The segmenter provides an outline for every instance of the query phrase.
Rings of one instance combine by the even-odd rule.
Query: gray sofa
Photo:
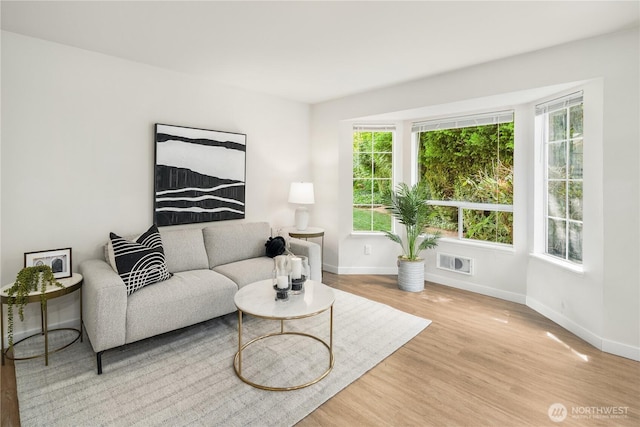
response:
[[[140,289],[128,296],[124,283],[116,271],[103,259],[93,259],[82,262],[78,270],[84,277],[82,292],[82,307],[84,328],[96,354],[98,375],[102,373],[102,353],[107,350],[204,321],[236,311],[234,296],[238,289],[250,283],[272,277],[274,259],[265,256],[265,243],[271,235],[270,225],[265,222],[224,222],[199,228],[181,229],[160,229],[168,271],[173,274],[171,278]],[[290,249],[294,254],[308,257],[311,279],[321,281],[320,246],[314,243],[290,238]]]

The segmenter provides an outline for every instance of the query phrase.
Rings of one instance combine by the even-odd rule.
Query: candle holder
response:
[[[276,291],[276,295],[275,300],[278,301],[288,301],[289,297],[289,294],[292,288],[291,283],[292,282],[289,282],[289,286],[286,288],[281,288],[276,284],[273,285],[274,290]]]
[[[302,274],[301,278],[297,279],[291,279],[291,293],[295,295],[304,292],[304,285],[306,281],[306,276]]]
[[[286,264],[276,265],[273,271],[273,287],[276,292],[276,301],[287,301],[289,297],[289,292],[292,286],[291,281],[291,276],[288,271],[284,266]],[[280,256],[275,258],[281,258]]]

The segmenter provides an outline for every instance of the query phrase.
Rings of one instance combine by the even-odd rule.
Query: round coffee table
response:
[[[295,390],[309,386],[318,382],[328,375],[334,365],[333,342],[333,306],[335,299],[333,290],[320,282],[309,280],[305,282],[303,293],[298,295],[290,295],[288,301],[276,301],[272,280],[268,279],[244,286],[236,294],[234,299],[238,312],[238,350],[234,359],[234,368],[237,375],[242,381],[250,385],[264,390],[279,391]],[[328,368],[319,376],[313,380],[303,384],[286,387],[275,387],[253,382],[242,375],[242,352],[249,346],[257,341],[283,335],[297,335],[311,338],[321,343],[328,349],[329,357]],[[326,311],[330,309],[329,343],[316,336],[296,331],[284,331],[284,321],[311,317]],[[280,321],[280,331],[255,338],[244,344],[242,342],[242,317],[243,313],[261,318]]]

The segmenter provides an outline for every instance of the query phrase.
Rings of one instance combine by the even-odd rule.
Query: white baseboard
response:
[[[640,361],[640,348],[605,339],[592,332],[576,323],[562,314],[553,310],[531,297],[527,297],[526,302],[527,306],[581,338],[601,351],[630,359],[636,361]]]
[[[324,264],[323,270],[334,274],[351,275],[384,275],[397,274],[397,267],[393,266],[394,267],[339,267],[337,266]]]
[[[340,274],[339,269],[338,267],[333,265],[323,264],[322,270],[331,273],[336,274]]]
[[[635,347],[625,344],[605,339],[602,339],[602,351],[613,354],[633,360],[640,361],[640,347]]]
[[[568,330],[597,348],[602,350],[602,339],[597,335],[586,329],[560,313],[550,308],[531,297],[527,297],[526,301],[526,305],[564,328]]]
[[[338,274],[351,275],[356,275],[360,274],[365,275],[388,275],[397,274],[398,269],[394,266],[395,267],[342,267],[338,268]]]
[[[522,294],[493,288],[468,282],[463,280],[453,279],[439,275],[427,273],[424,278],[428,281],[468,291],[517,303],[524,304],[526,300],[526,296]]]
[[[459,280],[453,279],[435,274],[425,273],[425,280],[436,283],[469,291],[522,304],[525,304],[525,296],[521,294],[496,289]],[[335,274],[354,275],[360,274],[365,275],[397,275],[397,267],[341,267],[336,270],[332,270],[325,264],[325,270]]]

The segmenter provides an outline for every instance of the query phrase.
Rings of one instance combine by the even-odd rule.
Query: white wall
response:
[[[309,105],[219,85],[187,75],[2,31],[2,75],[1,238],[1,284],[11,283],[22,266],[24,252],[73,247],[73,270],[85,259],[98,256],[109,232],[132,234],[147,229],[153,222],[154,122],[243,133],[247,134],[246,220],[267,220],[274,225],[293,224],[293,207],[287,203],[289,182],[309,179]],[[68,296],[50,303],[50,323],[55,324],[80,317],[76,296]],[[30,307],[32,322],[16,323],[16,332],[37,327],[36,307]]]
[[[408,111],[427,111],[436,115],[479,108],[478,99],[492,104],[502,97],[505,107],[519,98],[520,113],[531,111],[536,92],[542,97],[550,94],[549,87],[567,88],[586,81],[602,88],[592,89],[589,96],[602,98],[602,131],[594,130],[588,157],[597,171],[589,177],[590,185],[585,191],[585,240],[584,273],[576,274],[558,265],[530,256],[536,232],[532,225],[534,220],[534,170],[533,121],[516,112],[515,190],[514,213],[516,242],[512,251],[496,251],[456,242],[441,242],[439,250],[476,258],[477,275],[469,277],[436,270],[433,251],[427,257],[427,277],[432,280],[528,304],[600,348],[640,360],[640,270],[638,266],[640,229],[638,222],[639,187],[638,162],[639,72],[638,29],[614,34],[576,42],[425,79],[312,106],[311,146],[315,177],[317,198],[323,202],[316,206],[316,224],[326,228],[325,266],[336,271],[365,273],[370,272],[395,273],[396,248],[381,237],[351,235],[351,143],[348,123],[355,120],[406,117]],[[372,256],[364,256],[363,244],[373,245]]]

